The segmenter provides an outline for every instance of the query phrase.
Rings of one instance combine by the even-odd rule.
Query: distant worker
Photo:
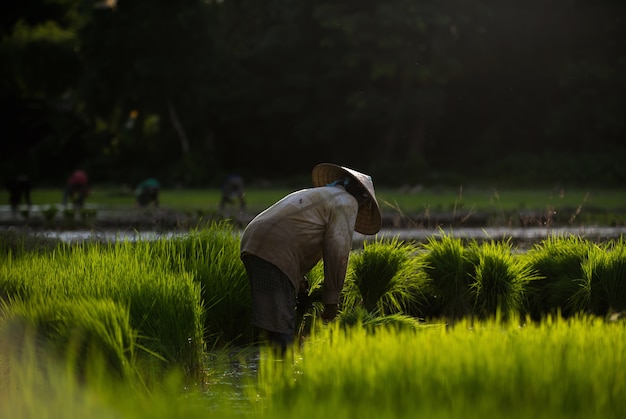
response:
[[[222,195],[219,208],[223,211],[227,204],[233,204],[239,201],[239,206],[242,211],[246,208],[244,185],[242,177],[238,175],[229,175],[226,179],[221,188]]]
[[[29,212],[32,205],[31,198],[31,183],[29,177],[26,175],[18,175],[5,182],[5,186],[9,193],[9,199],[12,215],[16,216],[20,205],[22,201],[27,205],[27,209]]]
[[[63,205],[66,206],[69,200],[75,209],[79,209],[84,206],[85,200],[89,193],[89,189],[88,178],[86,172],[82,170],[75,170],[69,178],[66,185],[63,196]]]
[[[157,179],[153,178],[149,178],[144,180],[138,184],[135,190],[136,202],[139,207],[146,207],[151,204],[154,204],[155,207],[159,207],[159,194],[161,185]]]

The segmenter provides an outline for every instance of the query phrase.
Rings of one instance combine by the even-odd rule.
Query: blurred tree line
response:
[[[135,182],[152,175],[167,185],[203,186],[215,184],[228,172],[239,172],[249,179],[306,175],[315,163],[325,161],[340,163],[372,173],[378,183],[393,185],[482,179],[491,182],[521,182],[551,186],[554,182],[617,185],[626,181],[625,111],[626,99],[626,2],[619,0],[393,0],[381,1],[269,0],[133,0],[20,0],[0,14],[2,112],[0,161],[3,175],[27,171],[36,183],[63,182],[74,168],[86,169],[94,182]]]

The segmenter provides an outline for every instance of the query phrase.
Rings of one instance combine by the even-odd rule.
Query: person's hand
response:
[[[299,286],[299,290],[297,294],[296,301],[296,308],[297,312],[300,316],[304,316],[309,309],[312,305],[311,300],[308,293],[309,291],[309,285],[308,281],[305,277],[300,280]]]
[[[324,310],[321,315],[321,318],[325,321],[330,321],[334,319],[336,317],[338,308],[337,304],[326,304]]]
[[[309,309],[312,305],[311,301],[306,291],[302,291],[298,293],[296,300],[296,308],[297,312],[300,316],[304,316]]]

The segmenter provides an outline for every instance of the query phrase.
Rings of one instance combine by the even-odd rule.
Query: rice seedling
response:
[[[469,288],[469,295],[473,303],[473,315],[484,318],[499,314],[505,319],[512,315],[516,315],[523,311],[525,299],[525,290],[529,283],[537,279],[538,275],[534,269],[524,258],[516,257],[512,252],[512,246],[510,240],[496,242],[492,240],[483,243],[471,242],[468,249],[469,259],[474,267],[472,275],[473,281]]]
[[[27,300],[14,300],[9,304],[5,301],[0,310],[3,320],[0,324],[0,345],[3,354],[20,353],[32,338],[39,353],[47,353],[70,370],[75,372],[77,376],[84,377],[92,373],[91,369],[98,364],[95,359],[105,360],[109,373],[121,379],[136,379],[135,370],[135,351],[142,348],[136,344],[137,333],[130,325],[130,317],[128,309],[111,300],[90,298],[62,301],[40,298],[34,298]]]
[[[393,327],[399,329],[406,328],[413,329],[425,326],[417,317],[398,312],[383,315],[379,314],[375,314],[361,307],[356,307],[348,311],[344,311],[337,321],[342,327],[349,328],[357,326],[371,332],[375,332],[382,327]],[[313,327],[318,327],[315,322]]]
[[[373,331],[380,326],[393,324],[399,327],[418,327],[420,323],[419,317],[426,303],[425,290],[428,286],[428,280],[421,267],[421,261],[415,257],[416,248],[414,244],[403,242],[396,238],[377,240],[371,243],[364,243],[362,249],[351,254],[349,261],[344,289],[340,297],[340,309],[337,322],[345,326],[350,326],[358,323]],[[312,328],[317,327],[319,315],[324,308],[321,302],[321,292],[324,277],[323,263],[321,260],[307,275],[309,286],[309,299],[312,310],[299,318],[297,327],[301,339],[308,336]]]
[[[254,396],[257,406],[256,417],[318,417],[328,415],[339,418],[366,417],[409,417],[468,418],[500,417],[579,418],[596,417],[619,418],[626,414],[626,402],[623,397],[626,387],[626,380],[622,372],[626,364],[626,322],[608,324],[599,319],[581,317],[568,321],[557,318],[520,327],[518,319],[507,322],[461,320],[451,328],[437,327],[413,329],[388,327],[378,328],[375,334],[357,326],[347,329],[334,325],[318,329],[295,354],[292,363],[280,363],[268,357],[262,357]]]
[[[425,303],[424,289],[427,285],[427,279],[423,272],[420,259],[415,257],[416,247],[412,244],[393,238],[391,239],[378,239],[370,243],[364,242],[362,250],[352,253],[349,262],[350,268],[347,276],[345,290],[342,297],[342,303],[345,311],[357,307],[362,307],[367,311],[380,316],[397,313],[406,313],[410,311],[417,311],[415,307]]]
[[[30,254],[8,260],[0,266],[0,294],[23,302],[45,300],[60,307],[86,299],[109,299],[129,310],[131,327],[138,332],[137,342],[149,353],[157,354],[168,363],[155,362],[156,358],[150,357],[142,359],[153,367],[164,367],[169,364],[184,367],[191,376],[201,370],[201,356],[203,348],[202,333],[202,306],[199,286],[188,273],[175,274],[163,271],[151,257],[150,243],[135,243],[122,242],[114,244],[91,243],[72,246],[62,245],[49,254]]]
[[[597,248],[597,244],[579,236],[569,235],[571,236],[551,236],[534,245],[524,256],[537,272],[540,278],[527,285],[528,303],[528,311],[533,319],[538,320],[544,315],[559,313],[567,318],[584,309],[584,303],[575,300],[573,296],[579,292],[583,275],[583,263],[588,257],[589,252]]]
[[[42,248],[28,244],[4,244],[0,272],[0,417],[93,417],[158,418],[207,416],[272,418],[309,417],[397,417],[466,418],[503,417],[578,418],[597,417],[620,418],[625,416],[626,321],[603,321],[606,311],[625,310],[626,292],[624,285],[626,252],[623,240],[597,245],[574,239],[553,238],[523,254],[514,253],[509,242],[464,243],[447,234],[419,246],[395,240],[371,242],[352,254],[338,321],[326,325],[309,312],[306,338],[294,347],[293,358],[275,359],[263,347],[246,380],[228,371],[229,363],[208,358],[203,338],[213,348],[247,344],[249,293],[245,271],[239,259],[239,237],[228,224],[216,224],[185,237],[144,242],[89,243]],[[541,321],[531,322],[516,316],[525,292],[557,292],[559,288],[545,286],[547,277],[556,277],[564,271],[575,292],[548,298],[563,302],[571,314],[564,318],[536,308]],[[446,325],[417,320],[420,312],[454,315],[455,322]],[[307,274],[313,301],[323,279],[322,262]],[[580,315],[585,310],[601,316]],[[202,378],[193,374],[203,369]]]
[[[20,353],[14,352],[10,354],[0,351],[0,418],[56,418],[60,419],[83,418],[168,419],[184,417],[189,419],[204,418],[213,413],[222,418],[241,417],[239,413],[228,407],[228,395],[215,394],[209,403],[205,393],[187,386],[185,379],[180,373],[172,370],[148,387],[136,380],[128,379],[121,379],[110,374],[108,361],[94,357],[90,359],[90,373],[80,378],[60,359],[49,352],[41,351],[41,347],[31,339],[23,347]]]
[[[252,329],[250,325],[250,313],[251,297],[246,272],[239,255],[240,237],[229,221],[215,222],[202,230],[194,230],[182,237],[160,242],[157,250],[161,255],[165,267],[174,272],[188,272],[192,274],[194,281],[200,284],[202,300],[205,308],[204,326],[204,339],[209,346],[214,347],[249,343],[252,339]]]
[[[473,267],[466,253],[466,248],[461,240],[443,232],[439,238],[432,236],[428,238],[427,242],[422,244],[422,251],[418,256],[422,261],[426,273],[432,286],[428,300],[427,316],[431,318],[444,317],[451,320],[462,318],[472,313],[473,303],[469,295],[469,288],[472,282]]]
[[[617,243],[609,242],[600,247],[591,248],[587,258],[582,263],[582,276],[579,289],[571,298],[574,309],[579,312],[587,312],[601,316],[606,316],[612,312],[619,312],[626,309],[626,248],[624,240],[620,239]]]
[[[626,365],[626,322],[605,323],[602,319],[581,316],[567,320],[553,316],[521,327],[518,322],[459,321],[452,327],[435,326],[418,328],[379,327],[375,334],[358,325],[348,328],[335,324],[317,328],[309,339],[287,360],[274,360],[271,351],[260,353],[257,373],[251,373],[239,389],[217,385],[209,388],[210,394],[186,388],[179,375],[168,375],[148,390],[127,381],[114,381],[100,367],[82,383],[55,359],[39,354],[27,345],[24,352],[0,358],[4,373],[0,377],[0,417],[114,417],[132,418],[221,417],[289,418],[294,417],[311,418],[329,415],[338,418],[366,417],[371,418],[417,417],[456,418],[508,417],[515,418],[622,418],[626,413],[626,380],[622,373]],[[234,401],[234,393],[240,391],[248,397]],[[218,373],[228,377],[228,366]]]

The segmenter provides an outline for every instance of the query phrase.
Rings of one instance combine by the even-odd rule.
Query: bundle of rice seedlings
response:
[[[582,266],[588,255],[588,253],[598,246],[583,237],[571,235],[566,237],[562,236],[550,236],[532,247],[524,256],[537,272],[539,277],[527,285],[528,305],[527,309],[530,316],[535,320],[539,320],[547,315],[559,314],[565,317],[569,317],[577,313],[585,305],[580,301],[576,302],[573,296],[579,292],[584,274]],[[581,294],[576,298],[582,298]]]
[[[425,326],[420,320],[412,316],[400,313],[395,313],[384,315],[377,315],[369,311],[362,307],[356,307],[351,310],[344,313],[339,320],[339,324],[345,327],[361,327],[367,331],[372,332],[381,327],[390,327],[396,329],[415,329]]]
[[[420,257],[425,272],[430,280],[431,288],[428,301],[429,305],[427,312],[429,317],[436,318],[443,317],[452,320],[461,318],[472,313],[473,304],[468,295],[469,289],[472,279],[470,275],[473,271],[472,263],[468,260],[462,240],[443,233],[439,238],[432,236],[422,245],[423,251]]]
[[[473,302],[473,311],[475,315],[481,318],[493,317],[499,314],[505,319],[519,314],[522,310],[525,299],[525,291],[526,285],[538,277],[537,273],[524,259],[515,257],[512,253],[512,248],[510,240],[497,242],[493,241],[483,242],[482,244],[472,243],[469,250],[474,265],[473,282],[469,288],[469,294]]]
[[[364,242],[362,250],[352,254],[350,260],[350,269],[344,294],[344,309],[355,307],[362,307],[367,311],[381,316],[398,313],[406,313],[411,306],[425,302],[424,291],[427,283],[427,279],[421,268],[421,260],[416,257],[416,247],[409,243],[401,241],[397,238],[387,239],[378,239],[372,242]]]
[[[583,278],[579,281],[580,285],[578,290],[571,298],[571,305],[576,311],[589,313],[601,316],[605,316],[613,312],[619,312],[626,309],[626,247],[621,239],[617,244],[610,242],[601,247],[597,246],[590,251],[587,259],[583,261],[582,266]]]

